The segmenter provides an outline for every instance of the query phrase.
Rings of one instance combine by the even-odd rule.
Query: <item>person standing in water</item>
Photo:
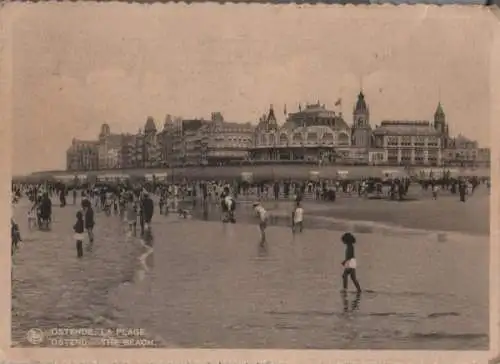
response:
[[[134,202],[134,197],[132,193],[128,195],[128,201],[126,205],[126,221],[127,219],[129,233],[134,237],[136,236],[137,224],[137,205],[135,201]]]
[[[223,223],[231,222],[232,223],[236,223],[234,213],[236,205],[234,198],[230,195],[230,192],[229,187],[225,187],[223,192],[221,195],[221,206],[223,214],[223,220],[222,218]]]
[[[254,209],[256,213],[259,218],[259,227],[261,235],[261,237],[260,246],[263,247],[266,242],[266,238],[267,218],[267,212],[264,207],[259,203],[261,202],[255,202],[253,205]]]
[[[435,182],[432,186],[432,196],[434,200],[437,200],[439,187],[438,186]]]
[[[76,241],[76,245],[77,255],[78,259],[83,257],[83,243],[84,237],[85,223],[83,217],[83,213],[79,210],[76,215],[76,222],[73,227],[74,233],[74,237]]]
[[[354,244],[356,243],[356,239],[351,233],[347,232],[342,235],[341,239],[346,248],[345,253],[345,258],[342,263],[344,270],[342,277],[343,281],[343,291],[345,292],[348,287],[348,281],[349,277],[350,277],[357,290],[357,292],[361,292],[361,288],[356,276],[356,272],[357,264],[355,256]]]
[[[150,225],[154,214],[154,203],[149,194],[146,190],[143,193],[142,203],[142,207],[143,225],[147,224]],[[141,229],[145,229],[142,226]],[[143,231],[142,234],[143,236]]]
[[[82,200],[82,205],[84,213],[84,226],[87,231],[87,232],[89,239],[89,243],[88,250],[91,251],[93,246],[94,239],[94,235],[93,230],[95,224],[94,215],[94,211],[92,207],[91,202],[87,199]]]
[[[302,207],[300,202],[297,202],[294,210],[292,214],[292,232],[294,235],[297,231],[302,232],[303,228],[303,217],[304,211]]]

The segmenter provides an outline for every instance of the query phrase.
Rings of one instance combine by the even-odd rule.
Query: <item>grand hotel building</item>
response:
[[[412,120],[384,120],[379,125],[372,127],[369,108],[364,94],[360,91],[353,109],[351,126],[346,122],[342,114],[328,109],[322,103],[308,104],[303,108],[299,106],[299,111],[289,114],[283,125],[279,126],[272,105],[267,114],[261,118],[255,130],[254,143],[249,152],[251,159],[257,161],[308,161],[320,164],[402,165],[427,165],[431,166],[454,165],[489,165],[490,155],[489,148],[479,148],[478,143],[470,140],[461,135],[452,139],[442,104],[438,103],[432,121]]]
[[[477,142],[468,139],[462,135],[451,137],[443,106],[438,102],[432,121],[412,120],[382,120],[380,125],[372,126],[369,107],[364,94],[360,91],[352,113],[352,124],[346,121],[342,113],[331,110],[319,102],[299,107],[298,111],[288,114],[283,124],[279,124],[272,105],[255,126],[250,123],[226,122],[220,112],[214,112],[209,120],[201,119],[186,119],[166,117],[162,130],[158,131],[154,118],[148,117],[143,129],[134,134],[112,134],[108,124],[103,124],[97,139],[93,141],[73,140],[67,151],[67,170],[123,169],[128,168],[155,168],[171,166],[220,165],[230,163],[280,163],[293,161],[322,164],[397,165],[401,166],[410,165],[434,166],[455,165],[490,165],[490,148],[480,148]]]

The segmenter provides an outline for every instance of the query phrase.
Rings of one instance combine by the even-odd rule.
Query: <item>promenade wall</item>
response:
[[[50,171],[33,173],[30,177],[39,178],[45,178],[84,174],[90,177],[113,174],[124,174],[133,177],[143,177],[148,174],[167,174],[168,178],[172,178],[176,179],[187,178],[220,179],[240,177],[243,172],[251,172],[256,179],[308,178],[312,172],[318,172],[320,177],[325,178],[335,178],[338,172],[342,173],[347,172],[349,177],[356,178],[367,176],[382,177],[385,171],[393,171],[404,172],[404,167],[396,166],[327,166],[305,165],[279,165],[260,165],[228,166],[214,167],[216,166],[196,167],[160,168],[128,169],[116,169],[89,171]],[[489,176],[490,172],[490,168],[460,168],[452,167],[458,169],[460,174],[467,175]],[[415,167],[414,170],[417,171],[426,167]]]

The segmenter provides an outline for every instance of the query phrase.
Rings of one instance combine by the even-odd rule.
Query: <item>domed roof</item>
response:
[[[333,134],[334,132],[330,127],[322,125],[312,125],[314,126],[309,126],[305,128],[305,132],[310,133],[324,134],[325,133],[331,133]]]

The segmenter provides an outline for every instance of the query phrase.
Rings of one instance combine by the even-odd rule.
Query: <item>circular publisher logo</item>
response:
[[[27,337],[28,342],[34,345],[38,345],[42,343],[44,338],[44,336],[42,330],[38,329],[34,328],[36,329],[30,329],[27,333],[26,337]]]

